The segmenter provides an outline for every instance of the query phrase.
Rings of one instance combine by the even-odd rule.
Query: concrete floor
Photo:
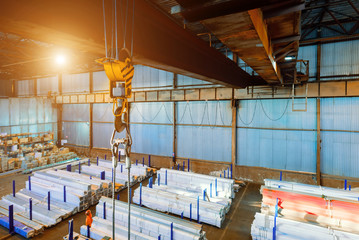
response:
[[[251,239],[250,232],[251,224],[254,218],[254,213],[260,210],[261,198],[259,191],[260,185],[252,183],[248,183],[245,187],[241,188],[234,200],[230,211],[227,215],[223,225],[221,229],[205,224],[203,226],[206,235],[209,240],[221,240],[228,239],[232,240],[237,239]],[[73,218],[74,222],[74,231],[79,232],[81,225],[85,225],[85,212],[81,212],[68,218],[55,226],[45,230],[42,234],[36,236],[33,240],[59,240],[68,233],[68,221]],[[12,193],[12,180],[16,180],[16,187],[17,191],[25,187],[25,182],[28,178],[29,175],[25,175],[20,173],[6,176],[0,178],[0,197]],[[120,192],[120,200],[127,202],[127,189]],[[8,230],[0,226],[0,238],[8,235]],[[25,239],[17,235],[7,237],[6,239],[16,240]],[[95,206],[92,206],[90,209],[95,216]],[[142,184],[147,185],[148,181],[147,179]],[[139,183],[134,188],[134,189],[138,187]]]

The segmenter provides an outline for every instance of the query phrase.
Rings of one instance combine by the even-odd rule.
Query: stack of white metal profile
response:
[[[141,181],[147,177],[149,177],[153,175],[153,169],[143,164],[132,164],[131,167],[130,174],[135,177],[137,181]],[[116,169],[117,170],[116,173],[117,174],[125,175],[127,179],[127,177],[128,171],[124,162],[118,162],[118,165]],[[98,166],[103,167],[110,169],[112,169],[112,163],[111,161],[103,160],[99,160],[98,162]]]
[[[330,228],[303,222],[296,221],[283,218],[276,218],[276,229],[273,233],[274,221],[274,216],[272,216],[260,213],[256,213],[255,218],[252,224],[251,230],[252,240],[270,240],[274,239],[272,235],[275,234],[275,239],[279,240],[300,239],[323,240],[323,239],[350,240],[355,240],[359,239],[359,235],[352,233],[336,230]]]
[[[217,196],[227,198],[234,198],[235,195],[234,190],[234,185],[235,183],[233,179],[222,178],[218,178],[218,177],[201,174],[190,172],[181,171],[162,168],[157,172],[157,177],[159,173],[161,177],[156,180],[160,179],[160,185],[167,185],[175,188],[180,187],[178,188],[186,189],[189,191],[194,191],[201,192],[206,188],[208,194],[210,190],[211,185],[214,190],[217,184]]]
[[[197,220],[199,219],[200,222],[205,223],[216,226],[220,228],[225,218],[226,209],[223,205],[203,200],[202,195],[195,198],[169,192],[158,189],[146,187],[142,187],[135,190],[133,198],[133,202],[137,204],[141,204],[152,209],[158,210],[163,212],[167,212],[179,215],[183,215],[185,217]]]
[[[158,239],[167,240],[171,239],[171,233],[174,239],[189,240],[200,239],[205,239],[205,233],[202,229],[201,225],[184,220],[148,209],[133,205],[131,207],[131,239]],[[104,197],[102,197],[99,203],[96,207],[96,217],[93,218],[93,223],[90,229],[90,236],[87,235],[87,226],[81,226],[81,234],[96,240],[100,240],[108,236],[112,236],[112,209],[113,211],[112,199]],[[116,238],[121,239],[127,239],[128,213],[127,203],[115,200],[116,219],[115,220],[116,224],[115,228]]]

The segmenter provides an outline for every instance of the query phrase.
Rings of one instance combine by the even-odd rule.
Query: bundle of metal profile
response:
[[[201,239],[205,239],[205,233],[202,229],[201,225],[184,220],[134,205],[131,205],[131,239],[160,239],[166,240],[171,239],[182,239],[186,240]],[[96,217],[94,217],[94,221],[90,231],[90,237],[97,240],[107,236],[112,236],[112,213],[113,207],[111,198],[102,197],[96,208]],[[127,237],[128,215],[127,203],[115,200],[116,220],[116,236],[120,239]],[[87,226],[81,226],[81,234],[87,236]]]
[[[157,172],[157,176],[160,175],[160,178],[157,178],[157,180],[160,179],[160,185],[167,185],[171,186],[175,188],[179,187],[187,189],[189,191],[196,191],[201,192],[206,188],[208,193],[211,185],[213,188],[217,188],[217,196],[227,198],[234,198],[235,195],[234,190],[234,179],[220,178],[216,177],[197,173],[173,170],[162,168]]]
[[[317,240],[328,239],[345,240],[354,240],[359,239],[359,235],[357,234],[341,231],[330,228],[308,223],[282,218],[277,218],[274,221],[274,216],[267,215],[262,213],[256,213],[255,218],[252,224],[251,230],[252,240],[270,240],[275,239],[279,240],[296,239],[306,239]],[[274,224],[277,226],[274,228]]]
[[[144,179],[153,175],[153,169],[143,164],[133,164],[132,163],[130,172],[131,176],[135,176],[137,180],[137,181],[141,181]],[[127,177],[128,171],[124,162],[118,162],[118,165],[116,169],[117,170],[116,173],[117,174],[125,175]],[[112,169],[112,163],[111,161],[103,160],[99,160],[98,162],[98,166],[107,168]]]
[[[222,205],[212,202],[205,201],[205,197],[197,196],[197,199],[190,197],[161,190],[147,187],[140,187],[135,190],[133,198],[133,202],[140,205],[143,205],[152,209],[175,214],[179,215],[205,223],[216,226],[220,228],[225,218],[226,208]]]
[[[108,197],[112,196],[112,184],[111,180],[101,180],[101,178],[86,175],[86,174],[66,171],[60,170],[56,171],[51,170],[47,171],[46,172],[59,177],[70,179],[74,181],[77,181],[81,183],[83,182],[91,185],[91,194],[92,192],[91,198],[92,196],[91,205],[92,205],[96,204],[102,196],[108,196]],[[116,184],[116,189],[120,190],[124,188],[124,185],[118,184]]]
[[[342,231],[347,231],[357,233],[359,234],[359,227],[358,229],[359,220],[358,216],[359,210],[359,193],[346,190],[289,182],[265,179],[266,186],[261,186],[261,192],[263,196],[261,212],[271,215],[275,215],[275,209],[278,201],[279,211],[281,218],[285,218],[305,222],[309,222]]]
[[[102,167],[94,165],[90,165],[92,166],[81,166],[81,174],[89,175],[90,176],[101,178],[101,174],[104,174],[104,179],[112,181],[113,174],[112,172],[112,168]],[[123,170],[124,172],[125,167],[122,167],[122,173],[121,170],[121,166],[116,167],[116,183],[126,186],[127,184],[128,178],[127,174],[124,174]],[[131,181],[130,186],[134,185],[137,181],[137,177],[135,175],[131,174]],[[78,170],[75,171],[78,172]]]
[[[232,203],[232,199],[223,197],[220,197],[216,196],[215,189],[212,185],[207,190],[207,188],[202,191],[198,189],[191,189],[185,188],[182,186],[177,186],[176,188],[166,185],[159,185],[159,186],[154,184],[152,187],[155,189],[158,189],[166,192],[175,194],[192,198],[197,199],[198,196],[205,196],[205,199],[212,203],[216,203],[223,206],[227,214],[229,211]]]

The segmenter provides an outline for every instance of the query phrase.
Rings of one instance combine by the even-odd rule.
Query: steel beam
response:
[[[199,39],[173,21],[169,17],[146,1],[136,1],[134,9],[133,58],[135,63],[149,66],[207,81],[228,86],[243,88],[250,85],[266,83],[260,77],[251,76],[222,54]],[[82,51],[93,54],[94,58],[105,56],[104,32],[102,8],[102,1],[79,0],[75,1],[65,0],[37,0],[31,1],[20,0],[16,1],[1,1],[0,6],[0,31],[13,33],[32,39]],[[133,0],[129,2],[128,10],[127,33],[124,39],[124,31],[120,19],[117,25],[119,38],[118,46],[122,48],[125,39],[128,47],[131,48]],[[111,22],[111,2],[106,2],[107,23]],[[118,11],[126,9],[125,2],[118,1]],[[111,27],[107,26],[107,36],[110,40]]]
[[[280,0],[267,1],[265,0],[250,0],[252,1],[244,0],[238,0],[216,1],[214,0],[205,2],[201,1],[195,2],[197,1],[180,0],[176,1],[184,8],[180,12],[181,14],[187,21],[192,22],[201,21],[207,19],[223,16],[235,13],[247,11],[272,5],[278,3],[289,2],[291,1],[285,0],[286,1]],[[179,11],[178,7],[176,13]],[[192,2],[192,4],[189,3]]]

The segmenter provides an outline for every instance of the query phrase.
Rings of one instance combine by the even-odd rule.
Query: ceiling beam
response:
[[[184,19],[190,22],[194,22],[201,21],[207,19],[218,17],[235,13],[247,11],[258,8],[269,6],[277,3],[290,2],[290,0],[274,0],[270,1],[264,0],[250,0],[252,1],[244,0],[232,0],[220,1],[220,2],[212,0],[207,2],[203,4],[197,4],[187,8],[189,0],[176,0],[183,8],[180,12]]]
[[[290,36],[278,38],[275,38],[271,40],[272,44],[284,43],[289,42],[295,41],[299,41],[301,36],[299,35],[294,35]]]
[[[288,14],[293,12],[302,11],[304,8],[305,10],[305,2],[302,2],[294,5],[292,4],[288,4],[285,6],[266,11],[263,11],[263,15],[264,19],[266,19],[283,15]]]
[[[136,1],[134,21],[133,42],[133,59],[134,63],[148,66],[231,87],[242,88],[258,82],[265,83],[260,77],[253,77],[239,67],[232,61],[200,39],[184,29],[146,1]],[[105,57],[104,29],[104,21],[102,13],[102,1],[73,0],[37,0],[31,1],[23,0],[0,2],[0,31],[17,34],[25,38],[32,39],[92,54],[98,57]],[[129,1],[128,23],[126,39],[119,37],[118,46],[122,47],[125,39],[129,50],[131,46],[132,15],[133,1]],[[107,23],[111,21],[112,3],[106,1]],[[119,34],[123,31],[120,20],[118,26]],[[107,38],[112,30],[108,26]],[[118,13],[121,9],[118,1]],[[122,2],[122,9],[126,3]]]

